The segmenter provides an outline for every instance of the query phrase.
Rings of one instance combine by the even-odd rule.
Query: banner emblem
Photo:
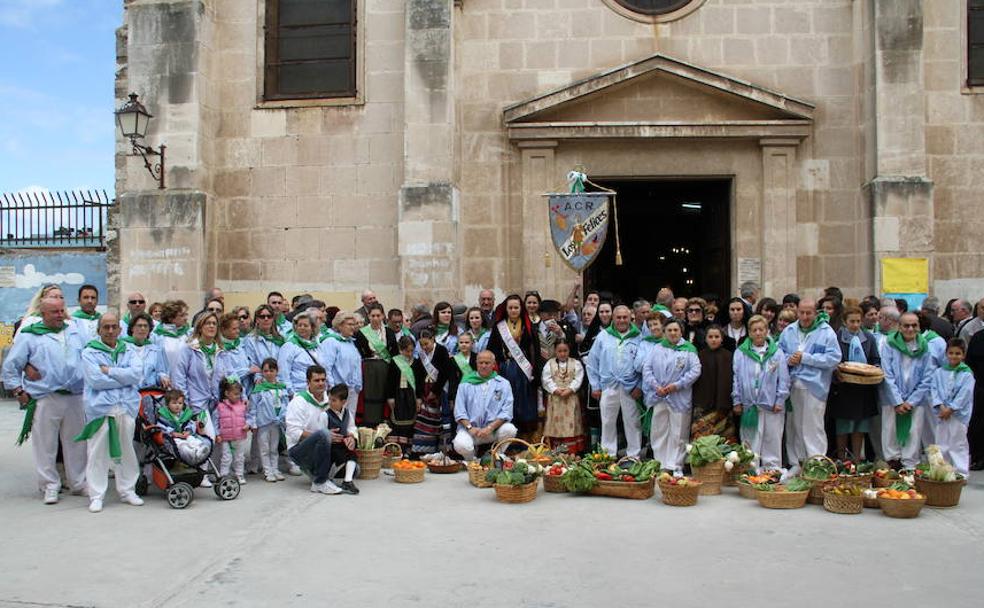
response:
[[[553,243],[562,260],[575,271],[581,272],[595,261],[605,242],[610,217],[609,204],[609,192],[580,192],[568,194],[557,193],[548,195],[550,230]]]

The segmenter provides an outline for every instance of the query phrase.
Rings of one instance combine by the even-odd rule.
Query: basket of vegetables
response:
[[[568,490],[563,481],[563,477],[569,468],[562,462],[558,462],[546,467],[543,477],[543,484],[546,492],[555,493],[566,493]]]
[[[421,457],[421,461],[423,461],[431,473],[440,474],[451,474],[459,472],[462,468],[462,463],[439,451],[438,453],[428,454]]]
[[[883,514],[889,517],[898,518],[913,518],[918,516],[922,508],[927,503],[927,498],[911,488],[907,490],[889,488],[878,490],[878,502]]]
[[[357,431],[356,459],[358,466],[358,479],[363,480],[378,479],[382,466],[385,438],[392,429],[384,423],[375,428],[359,427]]]
[[[862,494],[863,504],[864,508],[869,508],[876,509],[880,508],[878,501],[878,494],[880,490],[879,488],[862,488]]]
[[[754,500],[757,498],[757,486],[761,484],[778,484],[781,478],[781,471],[764,471],[756,475],[743,474],[738,480],[737,485],[739,493],[742,497]]]
[[[840,514],[860,514],[863,510],[863,502],[862,489],[856,485],[848,484],[843,485],[837,484],[833,484],[825,487],[823,491],[823,508],[829,512]]]
[[[389,470],[393,468],[393,464],[403,458],[403,453],[402,448],[399,444],[392,442],[388,442],[382,447],[383,451],[381,468]]]
[[[660,471],[660,462],[656,460],[641,461],[637,459],[622,458],[618,463],[611,464],[603,470],[594,472],[597,483],[587,492],[592,495],[634,499],[649,499],[654,495],[655,475]]]
[[[762,507],[773,509],[793,509],[805,507],[812,483],[797,477],[788,480],[785,484],[763,483],[755,486],[757,492],[756,496],[759,503]]]
[[[684,507],[696,505],[702,484],[701,481],[686,477],[675,477],[668,472],[664,472],[659,475],[658,481],[662,497],[662,502],[667,505]]]
[[[500,454],[509,444],[518,443],[529,449],[530,444],[522,440],[514,438],[501,441],[491,450],[493,467],[487,472],[487,480],[493,483],[497,499],[501,502],[515,504],[530,502],[536,498],[538,479],[542,474],[544,468],[537,463],[529,462],[521,458],[513,460]]]
[[[725,444],[724,439],[717,435],[708,435],[694,440],[692,444],[687,445],[687,458],[694,478],[700,482],[700,493],[704,495],[713,495],[720,494],[725,467],[725,462],[722,448]]]
[[[850,457],[846,459],[835,461],[838,477],[838,483],[844,484],[849,483],[864,488],[871,486],[875,464],[868,462],[857,462]]]
[[[899,482],[901,479],[899,472],[889,468],[887,464],[883,466],[877,466],[872,475],[872,486],[875,488],[885,488],[889,487],[894,483]]]
[[[939,454],[937,446],[928,446],[927,453],[930,457],[930,463],[921,463],[916,467],[914,479],[916,490],[926,497],[926,505],[932,507],[953,507],[958,505],[966,478],[957,472],[953,466],[945,462]]]
[[[824,504],[824,484],[828,483],[837,479],[837,465],[833,460],[824,455],[815,455],[807,459],[803,462],[801,475],[799,476],[813,484],[808,499],[809,504]]]
[[[423,462],[417,461],[404,460],[396,461],[393,465],[394,478],[397,483],[419,483],[424,481],[426,466]]]
[[[745,444],[725,444],[722,452],[725,458],[722,485],[730,487],[736,486],[740,476],[746,472],[754,459],[755,455]]]
[[[488,480],[487,477],[488,471],[490,470],[488,466],[484,466],[480,461],[472,461],[467,466],[469,481],[472,485],[478,488],[490,488],[494,485],[493,482]]]
[[[545,467],[550,465],[555,461],[555,456],[547,444],[542,442],[531,444],[530,448],[525,452],[524,458],[529,462],[534,462]]]
[[[584,456],[583,460],[588,462],[595,466],[599,466],[603,465],[606,466],[616,461],[616,459],[605,450],[599,446],[589,453]]]

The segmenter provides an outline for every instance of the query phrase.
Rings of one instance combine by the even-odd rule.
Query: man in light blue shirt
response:
[[[593,397],[599,400],[602,429],[601,446],[614,457],[617,451],[617,419],[621,411],[627,446],[626,455],[630,457],[638,457],[641,451],[641,436],[640,413],[635,401],[643,394],[640,387],[641,379],[634,366],[640,339],[640,330],[630,322],[631,313],[628,307],[621,305],[614,309],[612,322],[606,330],[598,334],[587,358],[586,368]]]
[[[477,373],[471,373],[463,377],[456,396],[454,411],[454,417],[458,424],[456,436],[453,441],[453,447],[464,458],[470,460],[474,458],[476,445],[488,444],[515,437],[518,429],[511,423],[513,412],[513,397],[510,383],[494,371],[495,359],[492,351],[483,351],[476,356]]]

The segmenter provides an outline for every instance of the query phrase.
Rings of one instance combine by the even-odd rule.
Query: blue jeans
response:
[[[321,484],[329,480],[332,458],[332,448],[330,436],[327,430],[320,430],[293,446],[288,452],[289,457],[304,471],[311,476],[314,483]]]

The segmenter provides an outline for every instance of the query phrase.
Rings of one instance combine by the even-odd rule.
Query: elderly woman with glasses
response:
[[[706,301],[701,298],[696,297],[688,299],[685,309],[685,315],[684,338],[699,350],[703,350],[706,346],[705,339],[705,332],[708,324],[705,319],[704,314],[704,310],[706,306]]]

